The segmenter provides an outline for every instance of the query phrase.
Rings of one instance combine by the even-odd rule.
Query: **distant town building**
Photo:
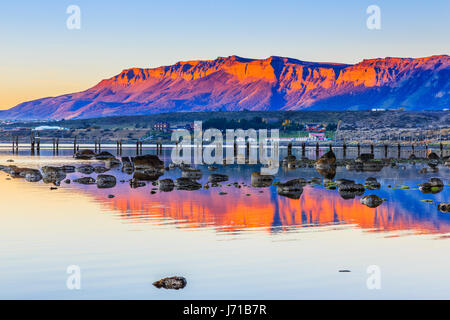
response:
[[[326,130],[325,127],[324,127],[320,124],[306,124],[305,126],[305,130],[310,131],[324,131]]]
[[[34,128],[35,131],[54,130],[67,130],[69,129],[58,126],[47,126],[43,125],[45,126],[39,126]]]
[[[169,131],[170,127],[169,123],[165,122],[158,122],[153,125],[153,129],[157,131],[162,131],[164,132]]]
[[[387,111],[385,110],[387,109],[378,108],[374,108],[370,110],[373,112]]]

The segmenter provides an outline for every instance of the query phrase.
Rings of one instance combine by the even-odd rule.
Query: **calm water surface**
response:
[[[450,168],[440,167],[439,173],[418,175],[417,171],[424,166],[407,164],[403,169],[386,168],[376,173],[350,172],[338,167],[336,178],[349,178],[361,183],[369,176],[375,176],[381,184],[381,190],[366,190],[365,195],[376,194],[388,200],[375,209],[362,205],[359,198],[344,200],[337,191],[328,190],[321,186],[307,186],[298,200],[279,196],[274,188],[250,188],[250,175],[258,166],[220,166],[217,172],[229,175],[231,179],[218,188],[150,194],[152,184],[133,190],[126,181],[111,189],[98,189],[96,185],[62,184],[58,190],[50,190],[50,186],[43,183],[29,183],[21,179],[7,180],[7,174],[0,172],[0,299],[24,298],[29,299],[252,299],[443,298],[450,299],[450,257],[450,214],[439,213],[436,203],[449,201]],[[0,152],[0,165],[5,165],[7,159],[14,159],[16,166],[39,168],[45,165],[80,164],[85,162],[72,160],[70,147],[54,157],[47,149],[38,156],[30,157],[26,151],[17,156],[10,155],[10,149],[4,148]],[[181,291],[159,290],[152,286],[153,281],[173,274],[187,277],[188,286]],[[276,179],[280,181],[301,177],[305,178],[320,177],[315,169],[306,168],[290,171],[280,169]],[[416,186],[432,177],[439,177],[445,182],[444,190],[437,194],[422,194]],[[68,265],[80,265],[82,290],[68,290],[66,286]],[[381,290],[369,290],[366,285],[369,265],[378,265],[381,271]],[[132,178],[118,168],[108,171],[122,181]],[[177,179],[181,174],[178,169],[167,171],[162,178]],[[234,181],[246,183],[242,190],[225,184]],[[408,185],[411,189],[387,188],[388,184]],[[207,182],[209,171],[203,166],[202,184]],[[163,157],[167,165],[170,160],[170,150],[165,150]],[[75,173],[67,175],[71,180],[83,175]],[[420,200],[434,200],[434,205]],[[220,190],[228,194],[219,195]],[[344,269],[352,272],[341,273]]]

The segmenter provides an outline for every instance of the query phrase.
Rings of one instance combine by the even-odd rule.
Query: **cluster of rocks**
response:
[[[422,183],[424,184],[419,185],[419,190],[423,193],[430,193],[435,194],[439,193],[443,190],[444,186],[444,184],[442,180],[438,178],[431,178],[428,182]]]
[[[84,160],[99,160],[107,162],[110,165],[120,165],[120,161],[113,155],[109,152],[105,151],[97,153],[91,150],[87,149],[77,152],[74,156],[75,159]]]
[[[66,180],[67,174],[77,172],[85,175],[89,175],[95,172],[98,173],[97,180],[91,177],[82,177],[74,180],[74,182],[86,185],[95,184],[100,188],[113,188],[116,184],[116,177],[103,174],[111,169],[109,168],[120,165],[120,161],[115,158],[111,153],[107,152],[94,153],[92,150],[82,150],[74,155],[74,159],[87,160],[100,160],[104,162],[105,166],[100,165],[96,166],[88,165],[82,165],[77,167],[72,165],[54,166],[44,166],[40,169],[22,168],[13,165],[7,166],[0,166],[0,170],[1,170],[9,174],[13,178],[23,178],[27,181],[32,182],[38,182],[42,180],[45,183],[52,184],[58,187],[64,179],[67,184],[71,182],[68,178]]]
[[[117,182],[114,176],[105,174],[110,168],[121,164],[123,172],[133,176],[129,181],[131,188],[137,188],[145,186],[147,181],[151,181],[154,186],[152,193],[159,189],[162,192],[169,192],[175,189],[180,190],[198,190],[203,187],[199,181],[203,176],[202,170],[183,164],[170,163],[167,168],[157,155],[144,155],[133,157],[122,157],[121,161],[108,152],[95,153],[90,150],[83,150],[75,154],[75,159],[86,160],[100,160],[105,162],[105,166],[94,166],[86,164],[77,167],[68,165],[59,167],[49,166],[43,166],[41,170],[17,167],[13,165],[5,166],[0,166],[0,170],[7,172],[13,178],[23,178],[31,182],[43,181],[58,186],[66,177],[68,173],[78,172],[85,175],[98,174],[95,179],[89,176],[76,179],[72,181],[84,185],[91,185],[95,184],[100,188],[113,188]],[[375,172],[386,166],[400,169],[399,160],[389,159],[375,160],[373,154],[363,153],[354,160],[350,159],[338,160],[331,149],[316,161],[305,158],[297,160],[295,156],[289,155],[282,160],[281,165],[291,169],[295,169],[303,167],[314,167],[324,179],[324,186],[330,190],[337,190],[343,199],[353,199],[357,196],[363,196],[366,190],[375,190],[380,189],[380,184],[375,177],[368,177],[363,184],[359,184],[352,180],[344,179],[335,180],[337,166],[346,166],[347,170]],[[299,199],[306,184],[318,185],[322,183],[322,179],[316,177],[308,181],[302,178],[293,179],[285,182],[274,182],[275,176],[254,171],[251,175],[251,186],[257,188],[263,188],[275,185],[279,195],[295,199]],[[419,159],[414,156],[407,160],[414,163],[418,161],[425,161],[431,170],[437,170],[437,165],[441,163],[450,164],[448,158],[439,158],[436,154],[430,153],[426,159]],[[437,193],[443,190],[444,184],[439,178],[432,178],[427,182],[423,183],[419,188],[423,193]],[[209,173],[208,182],[203,186],[206,190],[211,187],[218,187],[229,179],[228,175],[217,173]],[[361,198],[361,203],[369,207],[374,208],[382,204],[383,200],[375,195],[368,195]],[[165,171],[174,169],[181,169],[181,176],[174,181],[170,179],[159,179]],[[245,185],[235,182],[227,185],[239,188]],[[217,166],[210,165],[207,170],[212,171],[218,170]],[[71,183],[67,178],[66,182]],[[444,212],[446,207],[444,203]]]

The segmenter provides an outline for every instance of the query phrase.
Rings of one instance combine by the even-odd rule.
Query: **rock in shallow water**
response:
[[[251,183],[252,187],[270,187],[275,177],[272,175],[263,175],[259,172],[253,172],[251,175]]]
[[[424,183],[419,186],[419,190],[423,193],[430,193],[435,194],[439,193],[443,190],[444,186],[443,182],[441,179],[437,178],[431,178],[429,181]]]
[[[202,175],[202,173],[200,169],[190,168],[186,168],[182,170],[182,177],[191,179],[196,180],[201,179]]]
[[[159,183],[159,190],[163,192],[171,192],[174,188],[174,183],[172,179],[161,179],[163,180],[159,180],[158,185]]]
[[[374,159],[374,154],[370,153],[363,153],[357,157],[356,160],[358,162],[367,162]]]
[[[185,190],[192,191],[200,189],[202,186],[201,184],[191,179],[183,177],[181,177],[177,179],[176,178],[175,185],[178,191],[179,190]]]
[[[342,198],[345,199],[353,199],[357,196],[360,196],[364,194],[365,190],[364,186],[360,184],[354,184],[348,183],[350,184],[345,183],[340,185],[338,191]]]
[[[177,290],[182,289],[187,285],[187,281],[184,277],[174,276],[175,277],[170,277],[162,279],[153,283],[154,286],[158,288],[171,289]]]
[[[380,189],[381,186],[379,182],[378,182],[376,178],[372,177],[368,177],[365,181],[365,185],[368,190],[373,190]]]
[[[95,184],[96,182],[96,180],[94,178],[90,177],[81,177],[83,178],[79,178],[72,181],[78,183],[80,184],[87,185]]]
[[[94,172],[97,173],[104,173],[108,171],[109,171],[109,169],[105,167],[101,166],[98,166],[94,167]]]
[[[110,152],[104,151],[101,152],[95,155],[95,159],[100,160],[105,160],[116,159],[114,155],[113,156]]]
[[[339,178],[341,179],[336,179],[335,184],[336,182],[336,185],[340,186],[342,184],[353,184],[356,182],[353,180],[346,179],[344,178]]]
[[[371,208],[375,208],[379,206],[383,203],[383,200],[379,197],[376,195],[369,195],[364,197],[360,199],[361,204],[363,204]]]
[[[75,159],[85,160],[89,160],[94,158],[96,154],[95,153],[95,152],[91,150],[85,149],[86,150],[82,150],[76,153],[74,156]]]
[[[440,203],[438,206],[438,208],[441,212],[446,213],[450,213],[450,203]]]
[[[37,182],[41,180],[42,180],[42,176],[40,172],[37,170],[31,170],[25,174],[25,177],[26,181],[31,182]]]
[[[84,174],[92,174],[94,171],[94,167],[93,167],[89,165],[83,165],[85,166],[81,166],[76,169],[76,171],[81,173]]]
[[[315,165],[316,169],[319,168],[319,169],[324,168],[329,168],[330,166],[334,166],[336,163],[336,157],[333,151],[331,150],[330,150],[319,158],[316,163]]]
[[[296,179],[290,180],[284,183],[278,183],[277,188],[277,192],[279,195],[287,197],[293,199],[299,199],[303,191],[303,187],[306,183],[305,179]]]
[[[63,165],[61,168],[62,171],[66,173],[72,173],[76,171],[76,170],[75,166],[67,165]]]
[[[116,184],[116,179],[114,176],[110,175],[105,175],[101,174],[97,176],[97,187],[100,188],[113,188]]]
[[[51,183],[58,184],[63,180],[66,178],[66,173],[61,169],[63,168],[48,166],[44,166],[41,170],[43,174],[43,181],[46,183]]]
[[[228,181],[229,177],[227,175],[221,174],[212,174],[208,177],[208,181],[212,183],[215,183]]]
[[[132,159],[134,166],[136,170],[144,170],[148,169],[157,170],[164,170],[164,165],[163,161],[160,160],[158,156],[154,155],[144,155],[140,156],[137,156]]]

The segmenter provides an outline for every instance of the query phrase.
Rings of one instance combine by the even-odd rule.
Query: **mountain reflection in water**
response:
[[[257,189],[245,186],[240,189],[232,187],[213,188],[208,190],[161,192],[150,194],[151,185],[143,188],[131,189],[128,183],[120,184],[113,190],[101,190],[94,187],[81,187],[87,192],[117,213],[119,217],[129,222],[137,223],[170,221],[180,228],[190,228],[213,227],[221,232],[235,232],[256,228],[270,232],[286,231],[298,227],[322,226],[342,224],[351,224],[368,231],[403,231],[408,230],[418,234],[441,233],[450,232],[450,218],[437,211],[435,206],[415,200],[416,204],[412,205],[409,197],[393,196],[377,208],[370,208],[360,203],[360,197],[344,200],[337,191],[327,190],[321,187],[305,187],[300,199],[291,199],[277,195],[275,187]],[[227,191],[227,195],[218,195],[221,190]],[[116,196],[111,199],[106,196],[112,193]],[[405,193],[404,189],[391,192]]]

